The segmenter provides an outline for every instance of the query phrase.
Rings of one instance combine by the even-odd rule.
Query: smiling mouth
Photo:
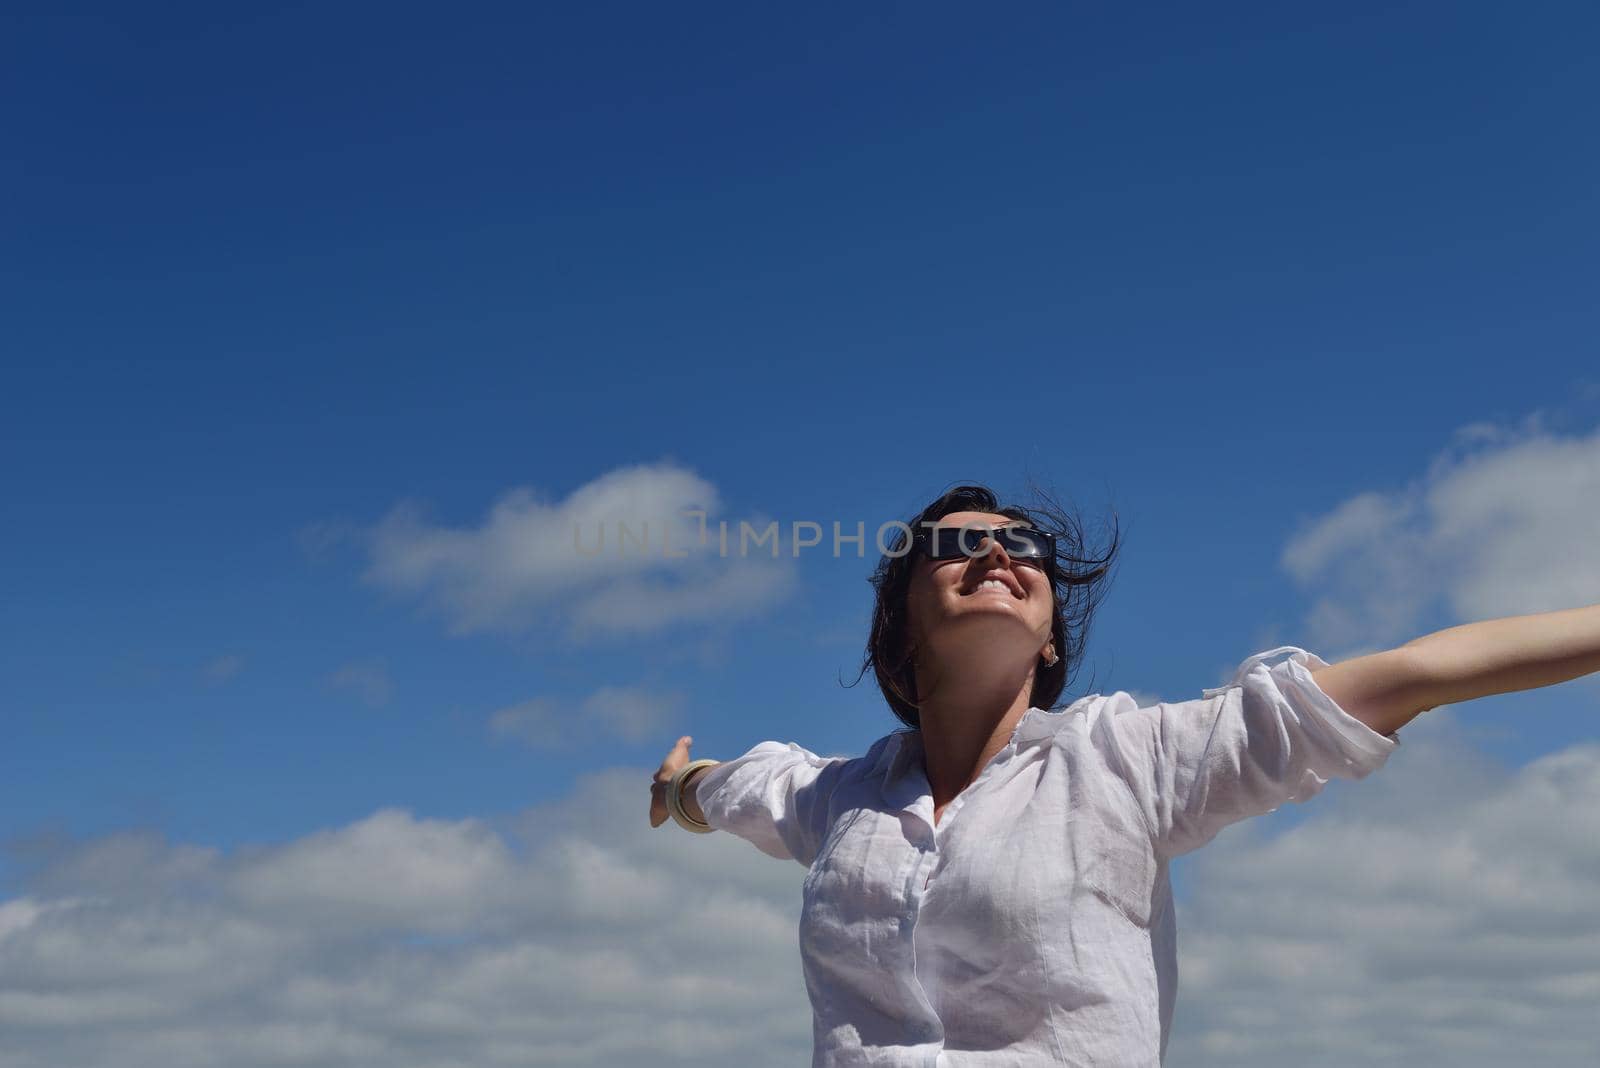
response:
[[[1002,580],[990,578],[983,580],[964,595],[968,596],[989,591],[999,592],[1014,598],[1021,597],[1018,592]]]

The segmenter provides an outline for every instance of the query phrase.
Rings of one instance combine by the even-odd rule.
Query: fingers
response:
[[[666,802],[666,792],[670,776],[665,780],[655,780],[651,784],[650,823],[652,827],[658,827],[667,821],[670,815]]]
[[[665,801],[665,785],[659,782],[651,783],[650,824],[652,828],[661,826],[667,819],[669,814]]]
[[[671,775],[689,761],[689,748],[692,743],[692,736],[682,736],[668,753],[657,774],[657,780],[670,779]]]

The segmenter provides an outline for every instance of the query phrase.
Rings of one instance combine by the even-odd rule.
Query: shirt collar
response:
[[[903,729],[886,736],[883,749],[874,765],[874,771],[881,773],[884,786],[894,786],[911,770],[919,764],[922,754],[922,737],[919,729]],[[997,757],[1001,763],[1025,746],[1054,735],[1067,720],[1070,709],[1046,710],[1031,707],[1018,722],[1006,750]]]

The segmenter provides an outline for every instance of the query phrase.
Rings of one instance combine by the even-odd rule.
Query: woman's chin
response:
[[[1002,603],[968,605],[947,614],[941,622],[937,630],[957,636],[963,646],[980,637],[1009,642],[1022,640],[1024,644],[1035,642],[1036,637],[1019,607]]]

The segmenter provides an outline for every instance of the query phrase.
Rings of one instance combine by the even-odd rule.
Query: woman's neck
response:
[[[941,809],[970,784],[993,757],[1009,743],[1017,724],[1029,708],[1034,677],[1031,665],[1024,671],[931,671],[919,668],[919,691],[927,691],[918,707],[925,769],[936,808]],[[933,674],[926,686],[921,685],[923,674]]]

